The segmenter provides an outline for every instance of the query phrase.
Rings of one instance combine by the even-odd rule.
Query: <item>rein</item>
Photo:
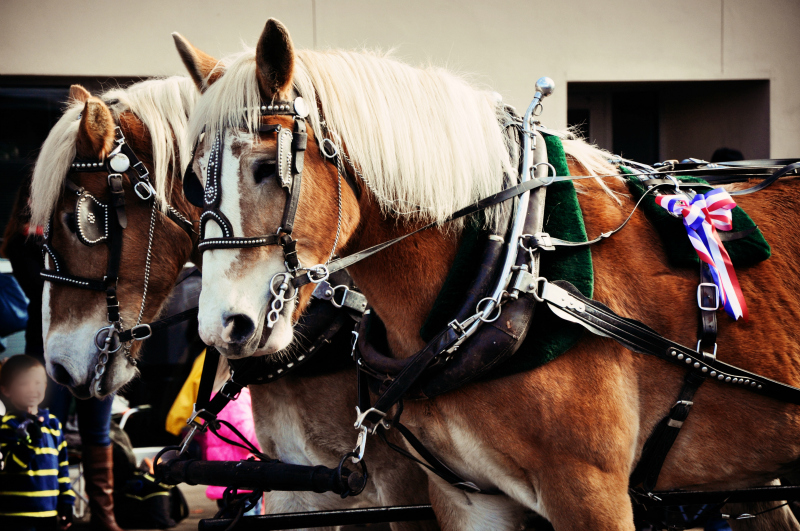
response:
[[[108,205],[101,202],[86,190],[67,178],[65,182],[65,189],[77,196],[74,218],[76,236],[85,245],[89,247],[104,241],[110,250],[105,273],[101,280],[73,275],[63,269],[62,262],[51,245],[53,217],[45,228],[43,252],[51,258],[55,268],[42,270],[40,274],[45,281],[93,291],[105,292],[108,325],[96,331],[94,342],[100,353],[92,382],[95,394],[101,393],[101,383],[110,355],[123,349],[126,359],[134,366],[138,363],[130,354],[130,345],[133,340],[141,341],[149,337],[153,332],[192,318],[197,312],[197,308],[150,323],[142,323],[147,296],[157,204],[155,190],[150,182],[148,170],[127,143],[121,128],[116,125],[116,148],[103,160],[74,160],[70,167],[70,173],[93,173],[105,171],[111,200]],[[152,203],[149,226],[143,294],[137,321],[131,328],[125,330],[117,296],[117,284],[120,271],[123,231],[128,224],[125,208],[124,173],[131,181],[136,195],[140,200]],[[194,240],[193,224],[175,208],[169,205],[166,217],[186,232],[190,239]]]

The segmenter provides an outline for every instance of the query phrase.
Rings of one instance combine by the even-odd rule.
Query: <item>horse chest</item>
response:
[[[307,422],[303,419],[307,413],[301,403],[294,399],[282,380],[269,385],[251,386],[251,393],[253,404],[253,413],[257,436],[262,447],[273,449],[275,457],[282,461],[297,464],[310,465],[325,461],[326,452],[310,443],[313,439],[308,436]]]

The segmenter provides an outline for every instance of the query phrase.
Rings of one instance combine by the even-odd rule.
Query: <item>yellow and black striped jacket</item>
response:
[[[0,425],[0,451],[3,455],[4,467],[0,474],[0,517],[38,517],[45,518],[57,516],[58,503],[72,505],[76,499],[69,480],[67,446],[59,420],[46,410],[40,410],[35,421],[41,432],[41,437],[21,438],[16,430],[27,418],[22,414],[10,414],[3,416]]]

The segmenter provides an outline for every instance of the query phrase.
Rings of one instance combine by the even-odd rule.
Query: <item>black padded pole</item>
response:
[[[347,488],[339,480],[336,470],[321,466],[312,466],[296,465],[277,462],[247,461],[202,461],[190,459],[175,459],[159,463],[157,471],[160,482],[175,485],[180,483],[221,486],[234,486],[242,490],[309,491],[320,493],[329,492],[340,494]]]

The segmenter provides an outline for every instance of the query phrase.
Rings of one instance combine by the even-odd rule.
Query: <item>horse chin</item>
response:
[[[93,385],[90,379],[89,390],[92,396],[99,399],[104,399],[114,394],[127,384],[137,376],[137,370],[124,355],[122,350],[110,356],[110,361],[102,378],[100,386]]]
[[[265,326],[257,349],[253,356],[271,356],[283,350],[289,346],[293,339],[293,328],[291,320],[292,312],[284,312],[271,330]]]

